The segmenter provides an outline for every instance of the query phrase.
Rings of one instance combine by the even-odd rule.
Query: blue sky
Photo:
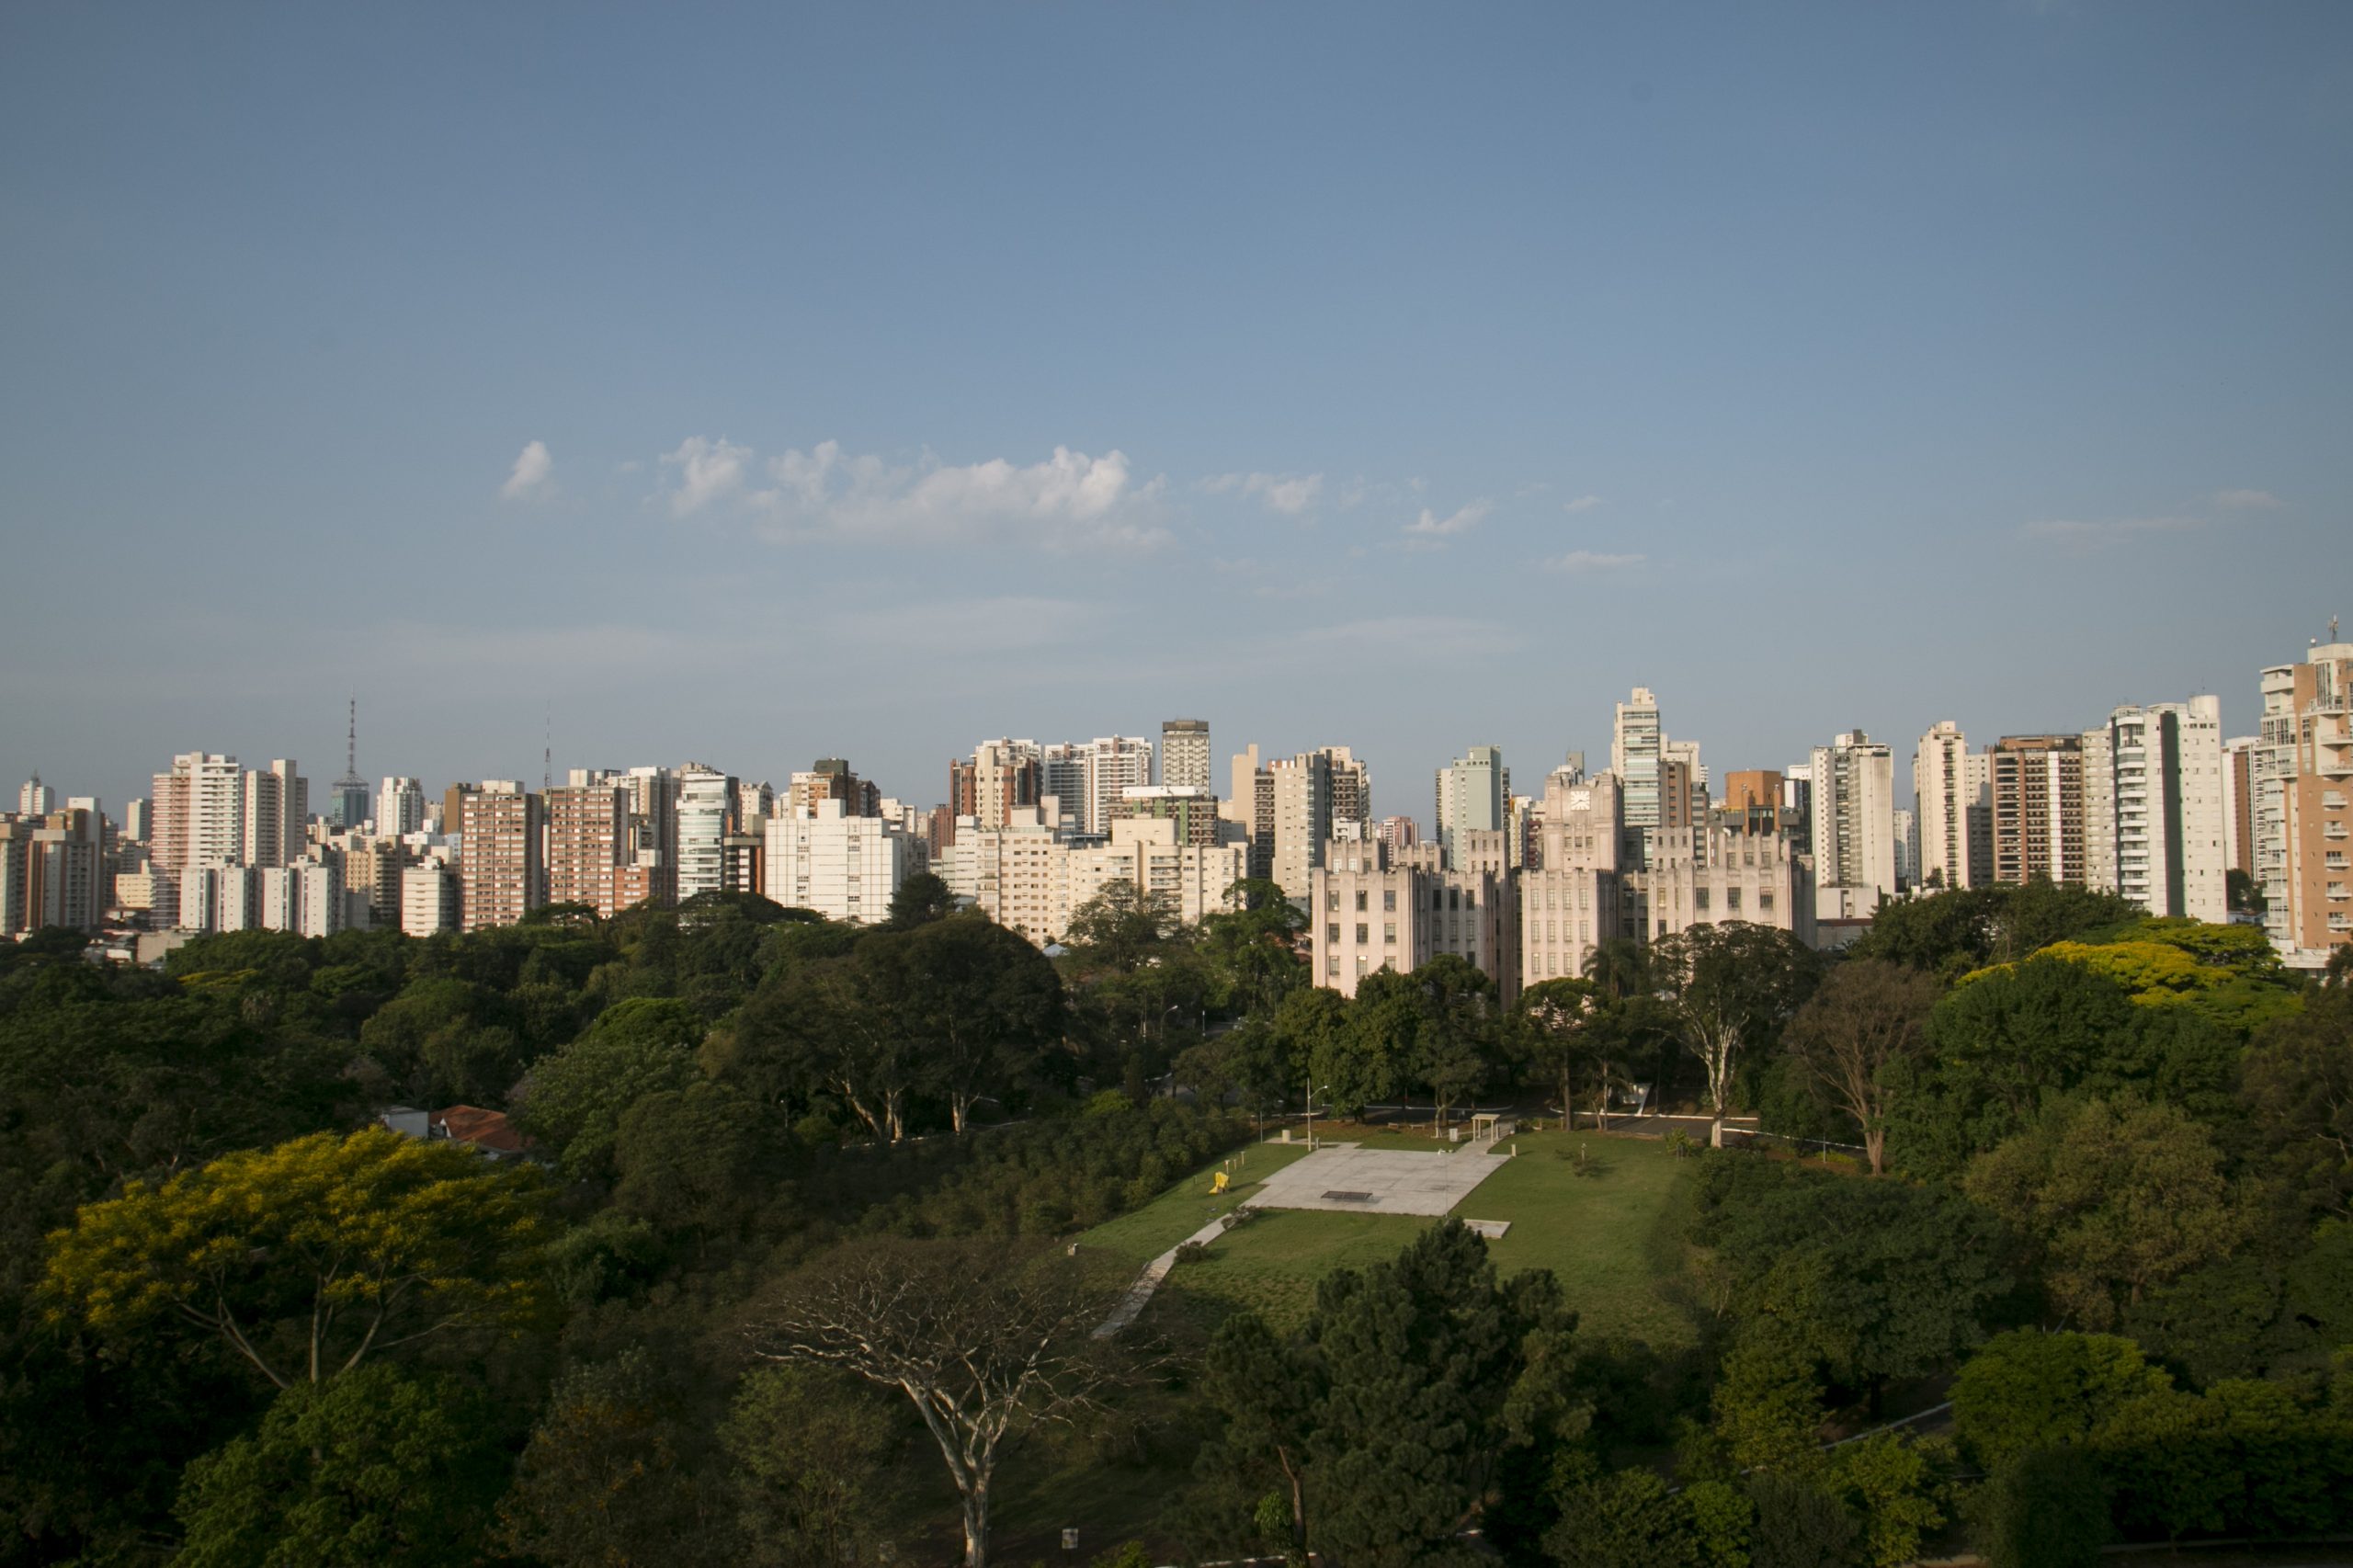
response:
[[[1621,6],[138,6],[25,3],[0,11],[0,517],[10,612],[0,684],[0,770],[119,801],[179,749],[298,756],[316,782],[339,773],[345,695],[361,700],[363,772],[536,778],[550,704],[556,767],[702,759],[770,779],[834,754],[909,799],[938,799],[948,757],[984,737],[1154,733],[1165,716],[1208,717],[1218,750],[1348,743],[1372,760],[1377,809],[1428,814],[1430,770],[1472,744],[1501,744],[1525,792],[1569,746],[1606,755],[1611,702],[1643,683],[1715,769],[1779,765],[1857,725],[1909,748],[1934,719],[1994,734],[2089,724],[2116,704],[2221,691],[2234,730],[2252,727],[2257,667],[2291,659],[2353,598],[2353,6],[2313,5]]]

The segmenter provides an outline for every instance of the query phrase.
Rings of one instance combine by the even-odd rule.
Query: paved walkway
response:
[[[1174,1264],[1182,1246],[1197,1243],[1206,1244],[1224,1232],[1227,1217],[1221,1215],[1182,1243],[1151,1261],[1131,1287],[1110,1316],[1092,1334],[1095,1338],[1107,1338],[1125,1329],[1135,1321]]]
[[[1311,1210],[1434,1216],[1445,1215],[1510,1156],[1463,1145],[1449,1152],[1363,1149],[1354,1144],[1336,1144],[1319,1149],[1268,1176],[1241,1208]],[[1183,1245],[1210,1243],[1224,1233],[1230,1215],[1222,1215],[1148,1264],[1093,1336],[1106,1339],[1132,1324],[1167,1275]],[[1469,1221],[1490,1237],[1502,1235],[1506,1221]]]
[[[1437,1216],[1446,1215],[1510,1156],[1467,1145],[1448,1152],[1371,1149],[1345,1144],[1324,1147],[1275,1173],[1250,1199],[1250,1207]]]

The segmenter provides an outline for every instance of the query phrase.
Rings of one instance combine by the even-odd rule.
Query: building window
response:
[[[1704,887],[1698,887],[1693,892],[1694,910],[1703,912],[1710,908],[1710,890]]]
[[[1757,907],[1760,912],[1768,913],[1775,909],[1775,895],[1769,891],[1760,890],[1757,896]]]
[[[1357,945],[1361,946],[1368,944],[1370,939],[1369,935],[1370,926],[1368,923],[1358,923],[1355,927],[1355,939]]]
[[[1383,922],[1383,937],[1384,945],[1394,945],[1397,939],[1396,931],[1396,923],[1392,921]]]
[[[1736,886],[1725,889],[1725,908],[1730,913],[1737,914],[1742,908],[1742,890]]]
[[[1369,906],[1367,891],[1359,890],[1355,892],[1355,908],[1357,912],[1362,913],[1367,911]]]
[[[1327,925],[1327,945],[1336,946],[1340,939],[1340,927],[1338,924],[1335,923]]]
[[[1394,913],[1397,907],[1397,896],[1394,889],[1388,889],[1383,891],[1383,913]]]

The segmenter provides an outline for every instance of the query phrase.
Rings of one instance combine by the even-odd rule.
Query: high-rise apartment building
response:
[[[462,910],[459,878],[446,862],[433,858],[403,869],[399,928],[409,937],[423,937],[460,928]]]
[[[2279,776],[2284,867],[2286,946],[2293,952],[2316,956],[2353,939],[2353,643],[2332,642],[2312,647],[2304,663],[2291,666],[2288,709],[2286,765]]]
[[[244,863],[259,867],[283,867],[300,859],[308,848],[308,786],[292,759],[274,759],[267,769],[244,774],[241,837]]]
[[[1060,800],[1063,823],[1073,831],[1097,835],[1107,834],[1114,802],[1125,789],[1152,784],[1153,742],[1143,738],[1111,736],[1083,743],[1059,743],[1038,748],[1040,796]]]
[[[1041,750],[1032,742],[1003,738],[980,744],[970,757],[951,761],[949,802],[956,818],[971,818],[983,827],[1009,825],[1017,810],[1037,806],[1044,796]]]
[[[1165,785],[1128,787],[1111,806],[1111,824],[1123,821],[1158,819],[1174,823],[1176,843],[1209,846],[1223,841],[1222,830],[1230,826],[1220,814],[1220,803],[1207,788]],[[1238,832],[1233,835],[1233,841],[1240,842]]]
[[[375,833],[379,837],[398,838],[421,830],[425,818],[425,797],[420,779],[407,777],[386,777],[381,782],[377,792],[374,812]]]
[[[1620,782],[1624,824],[1631,829],[1656,828],[1660,820],[1659,764],[1663,736],[1658,704],[1650,688],[1634,687],[1630,701],[1616,705],[1612,732],[1611,771]]]
[[[1987,750],[1993,881],[2017,885],[2039,879],[2064,884],[2084,885],[2087,872],[2085,830],[2083,742],[2078,734],[2003,736]]]
[[[233,755],[193,753],[176,756],[171,772],[153,776],[153,797],[157,809],[153,862],[167,872],[205,865],[244,864],[244,779]]]
[[[1489,744],[1470,747],[1461,757],[1436,772],[1434,826],[1436,839],[1449,856],[1455,851],[1459,835],[1467,832],[1499,832],[1506,829],[1510,794],[1509,771],[1504,764],[1500,748]]]
[[[682,903],[705,892],[717,893],[726,889],[725,847],[738,780],[704,764],[689,762],[679,771],[676,810],[676,897]]]
[[[1154,749],[1153,741],[1139,737],[1098,737],[1086,744],[1084,832],[1108,835],[1115,804],[1128,789],[1153,786]]]
[[[55,790],[43,783],[36,772],[20,789],[17,808],[18,814],[28,817],[40,817],[48,815],[55,807]]]
[[[630,848],[629,816],[626,790],[614,783],[564,785],[546,790],[544,800],[547,899],[551,903],[584,903],[607,918],[619,912],[616,873],[627,859]]]
[[[1238,826],[1248,853],[1249,876],[1260,880],[1273,877],[1274,793],[1272,774],[1261,762],[1259,748],[1255,743],[1231,758],[1230,794],[1221,805],[1221,813]]]
[[[2083,733],[2086,885],[2120,895],[2153,914],[2221,923],[2228,918],[2219,699],[2197,696],[2186,702],[2120,707],[2104,725]]]
[[[2254,811],[2254,759],[2262,743],[2256,735],[2226,739],[2223,744],[2223,793],[2225,871],[2237,871],[2252,880],[2255,872]]]
[[[832,798],[818,801],[810,813],[772,816],[765,824],[763,868],[766,897],[787,907],[809,909],[837,921],[877,925],[887,917],[892,899],[904,881],[921,866],[921,849],[897,821],[850,812],[847,801]]]
[[[51,926],[93,930],[100,925],[108,903],[103,817],[94,801],[52,809],[43,814],[0,818],[0,937],[9,937]]]
[[[1163,722],[1161,735],[1161,783],[1171,788],[1214,791],[1209,722],[1199,719],[1173,719]]]
[[[1985,756],[1970,753],[1965,734],[1955,722],[1940,720],[1921,739],[1915,758],[1915,812],[1914,822],[1918,839],[1918,861],[1914,879],[1921,887],[1948,889],[1972,887],[1990,878],[1992,823],[1988,766]]]
[[[1238,842],[1187,842],[1179,836],[1179,818],[1132,816],[1113,821],[1106,843],[1068,846],[1064,853],[1066,905],[1058,936],[1075,912],[1116,884],[1127,884],[1158,901],[1186,925],[1197,925],[1205,915],[1232,909],[1230,891],[1246,871],[1247,847]]]
[[[1892,752],[1859,730],[1839,734],[1830,745],[1813,748],[1812,762],[1812,838],[1818,916],[1824,919],[1867,919],[1897,891]]]
[[[1361,824],[1370,821],[1370,790],[1368,771],[1346,746],[1325,747],[1273,762],[1266,770],[1271,785],[1271,876],[1296,903],[1302,900],[1312,871],[1320,864],[1324,847],[1345,824]]]
[[[880,813],[880,788],[857,777],[846,758],[820,758],[806,771],[796,772],[790,776],[785,804],[786,814],[813,814],[819,802],[828,800],[843,801],[845,815],[871,817]]]
[[[540,799],[513,780],[487,780],[463,797],[460,870],[461,930],[470,931],[517,923],[543,902]]]

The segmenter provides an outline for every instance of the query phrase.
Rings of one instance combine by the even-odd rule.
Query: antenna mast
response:
[[[551,788],[551,737],[552,704],[550,699],[546,708],[545,728],[543,733],[543,765],[542,791],[543,797]]]
[[[357,778],[356,766],[356,694],[349,700],[347,726],[347,768],[346,778]]]

